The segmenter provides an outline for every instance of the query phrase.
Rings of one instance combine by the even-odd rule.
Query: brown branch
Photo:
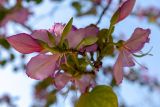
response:
[[[33,31],[31,27],[30,27],[25,24],[20,24],[29,31],[32,32]]]
[[[96,21],[96,25],[97,25],[101,22],[102,18],[105,13],[109,8],[112,1],[113,0],[110,0],[107,5],[103,10],[101,14],[100,15],[100,16],[97,22]]]

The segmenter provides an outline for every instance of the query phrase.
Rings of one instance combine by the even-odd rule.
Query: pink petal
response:
[[[149,42],[149,38],[150,30],[148,29],[136,28],[130,39],[126,41],[127,42],[123,45],[128,48],[130,52],[134,53],[141,50],[143,47],[145,43]]]
[[[54,84],[57,89],[60,90],[72,79],[71,75],[70,75],[66,73],[59,73],[55,76],[54,80],[55,78],[55,80]]]
[[[68,43],[69,41],[69,46],[70,48],[74,48],[86,37],[92,36],[96,36],[98,32],[98,28],[95,26],[91,26],[93,25],[89,26],[85,28],[81,28],[71,32],[69,34],[67,37]],[[90,49],[95,49],[93,47]]]
[[[0,21],[0,26],[5,26],[8,22],[10,20],[10,16],[6,15],[3,20]]]
[[[38,55],[34,57],[33,56],[27,65],[27,69],[26,73],[29,77],[33,79],[42,80],[46,78],[52,74],[54,73],[54,71],[57,61],[59,57],[59,55],[55,54],[57,55],[47,55],[42,54]]]
[[[97,36],[98,31],[99,31],[98,27],[95,26],[95,25],[91,25],[85,28],[85,35],[86,37],[91,36]]]
[[[122,62],[123,58],[122,54],[119,54],[119,55],[117,59],[115,65],[114,63],[113,71],[116,82],[116,84],[120,84],[122,82],[123,78],[123,63]]]
[[[65,25],[60,23],[55,23],[53,27],[50,29],[49,30],[50,32],[55,34],[57,36],[61,36],[62,33]]]
[[[124,48],[120,51],[120,54],[122,54],[122,59],[123,67],[130,67],[135,65],[134,60],[133,62],[132,54]]]
[[[81,93],[85,93],[87,88],[89,88],[91,86],[95,85],[95,83],[93,81],[92,75],[90,75],[86,74],[87,75],[83,74],[85,75],[82,75],[80,79],[75,79],[75,85],[80,89]]]
[[[84,29],[78,29],[78,30],[70,32],[68,36],[67,37],[67,38],[69,45],[70,48],[75,48],[81,41],[84,37],[85,31],[84,33]]]
[[[57,36],[61,36],[64,28],[65,26],[65,24],[59,23],[55,23],[53,27],[52,25],[52,28],[49,29],[50,32],[55,34]],[[72,30],[70,31],[74,31],[78,29],[74,26],[72,26]]]
[[[21,9],[18,10],[18,9],[13,10],[13,12],[9,14],[6,15],[4,19],[0,22],[0,26],[5,26],[5,24],[9,21],[15,21],[15,22],[23,24],[27,21],[29,14],[32,14],[27,10],[29,9],[23,8]]]
[[[51,47],[52,47],[52,44],[50,40],[49,39],[47,31],[48,33],[48,31],[44,29],[40,29],[42,30],[34,30],[32,34],[30,35],[35,39],[40,40],[46,43]]]
[[[125,18],[131,13],[136,1],[137,0],[127,0],[127,1],[123,3],[121,7],[117,10],[119,12],[119,16],[117,20],[117,23]]]
[[[115,64],[114,65],[113,70],[115,79],[117,84],[120,84],[122,82],[123,78],[123,67],[130,67],[135,65],[134,61],[133,60],[132,55],[129,51],[124,48],[121,48],[120,51],[120,53]]]
[[[7,38],[7,40],[15,49],[21,53],[27,54],[30,53],[35,52],[39,52],[43,49],[42,48],[35,39],[33,39],[30,35],[23,33],[15,35],[14,35],[10,37]]]
[[[21,9],[16,11],[9,17],[11,17],[13,21],[23,24],[25,23],[25,20],[26,22],[30,13],[28,10],[29,9],[23,8]]]
[[[0,0],[0,5],[3,5],[6,1],[7,0]]]
[[[56,43],[57,44],[58,44],[61,38],[62,33],[65,26],[65,24],[59,23],[55,23],[53,27],[49,29],[50,33],[51,33],[57,37],[55,37]],[[76,30],[78,29],[74,26],[72,26],[72,28],[71,32]]]
[[[91,25],[87,27],[86,28],[85,37],[93,36],[97,36],[99,30],[98,27],[94,26],[95,25]],[[93,44],[93,45],[85,47],[84,49],[88,52],[92,52],[96,51],[98,46],[96,45],[98,44]]]
[[[96,51],[98,46],[96,45],[98,44],[94,44],[90,46],[83,48],[87,51],[85,52],[92,52]]]

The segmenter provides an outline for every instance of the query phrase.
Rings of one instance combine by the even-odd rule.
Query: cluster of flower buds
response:
[[[95,86],[94,76],[97,72],[97,70],[101,67],[100,65],[101,59],[107,55],[112,55],[114,50],[117,49],[119,50],[119,54],[116,62],[113,67],[113,71],[115,79],[117,84],[120,84],[123,78],[123,67],[130,67],[135,65],[133,57],[133,54],[140,51],[144,46],[145,43],[149,42],[149,38],[150,30],[148,29],[136,28],[130,38],[126,41],[121,40],[116,43],[113,42],[112,34],[114,30],[115,25],[122,20],[128,16],[131,12],[136,0],[128,0],[122,4],[114,14],[111,19],[109,29],[100,29],[95,25],[91,25],[87,27],[83,28],[77,28],[72,25],[73,18],[71,18],[69,22],[65,24],[56,23],[53,27],[48,30],[42,29],[33,31],[32,34],[20,33],[7,38],[7,40],[15,49],[21,53],[26,54],[36,52],[40,53],[31,59],[28,63],[26,72],[29,77],[38,80],[42,80],[48,77],[52,77],[54,80],[54,84],[57,89],[62,89],[68,82],[72,82],[75,86],[77,88],[83,93],[87,91],[91,88]],[[87,53],[92,53],[97,51],[97,59],[93,58],[93,59],[88,58]],[[89,64],[93,69],[87,69]]]

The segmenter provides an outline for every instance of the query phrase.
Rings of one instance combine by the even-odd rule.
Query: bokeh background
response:
[[[11,48],[6,48],[3,44],[2,39],[9,36],[19,33],[23,32],[30,33],[30,30],[41,29],[48,29],[57,22],[63,23],[67,23],[72,16],[74,19],[73,25],[79,28],[84,27],[90,24],[95,24],[99,18],[104,8],[107,4],[107,0],[42,0],[22,0],[23,7],[27,8],[31,13],[27,19],[24,24],[15,22],[10,20],[6,25],[2,25],[0,29],[0,83],[0,107],[32,107],[30,106],[39,107],[72,107],[73,99],[78,96],[76,92],[72,90],[66,94],[66,89],[63,89],[61,92],[57,93],[57,91],[52,89],[52,84],[48,84],[49,79],[43,82],[31,79],[25,73],[25,65],[30,59],[34,54],[27,55],[22,55]],[[130,36],[136,27],[148,28],[151,29],[150,42],[149,44],[146,44],[142,51],[146,52],[152,49],[150,53],[153,54],[140,58],[135,58],[137,62],[148,67],[147,71],[142,69],[138,63],[133,69],[126,69],[125,77],[122,83],[118,86],[114,87],[114,90],[118,96],[119,102],[121,107],[160,107],[160,78],[159,80],[160,72],[160,54],[159,56],[160,50],[160,0],[137,0],[133,12],[124,20],[116,25],[114,35],[116,40],[123,39],[127,40]],[[124,0],[112,0],[109,9],[105,13],[98,25],[99,29],[109,27],[110,19],[114,11],[118,8],[119,2]],[[102,77],[97,79],[98,84],[110,84],[110,75],[106,76],[107,75],[101,72],[98,74]],[[103,66],[107,68],[109,66],[113,66],[115,60],[114,58],[106,57],[103,61]],[[22,1],[20,0],[9,0],[4,4],[7,9],[15,5],[17,1]],[[0,10],[0,17],[2,13]],[[49,103],[46,101],[48,99]],[[48,91],[52,90],[52,92]]]

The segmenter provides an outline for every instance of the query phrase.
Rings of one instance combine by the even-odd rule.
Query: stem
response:
[[[105,7],[100,15],[100,16],[97,22],[96,21],[96,25],[97,25],[101,22],[102,18],[105,13],[109,8],[112,1],[113,0],[110,0],[110,3],[109,1],[106,7]]]
[[[20,24],[28,30],[28,31],[32,32],[32,28],[24,24]]]

